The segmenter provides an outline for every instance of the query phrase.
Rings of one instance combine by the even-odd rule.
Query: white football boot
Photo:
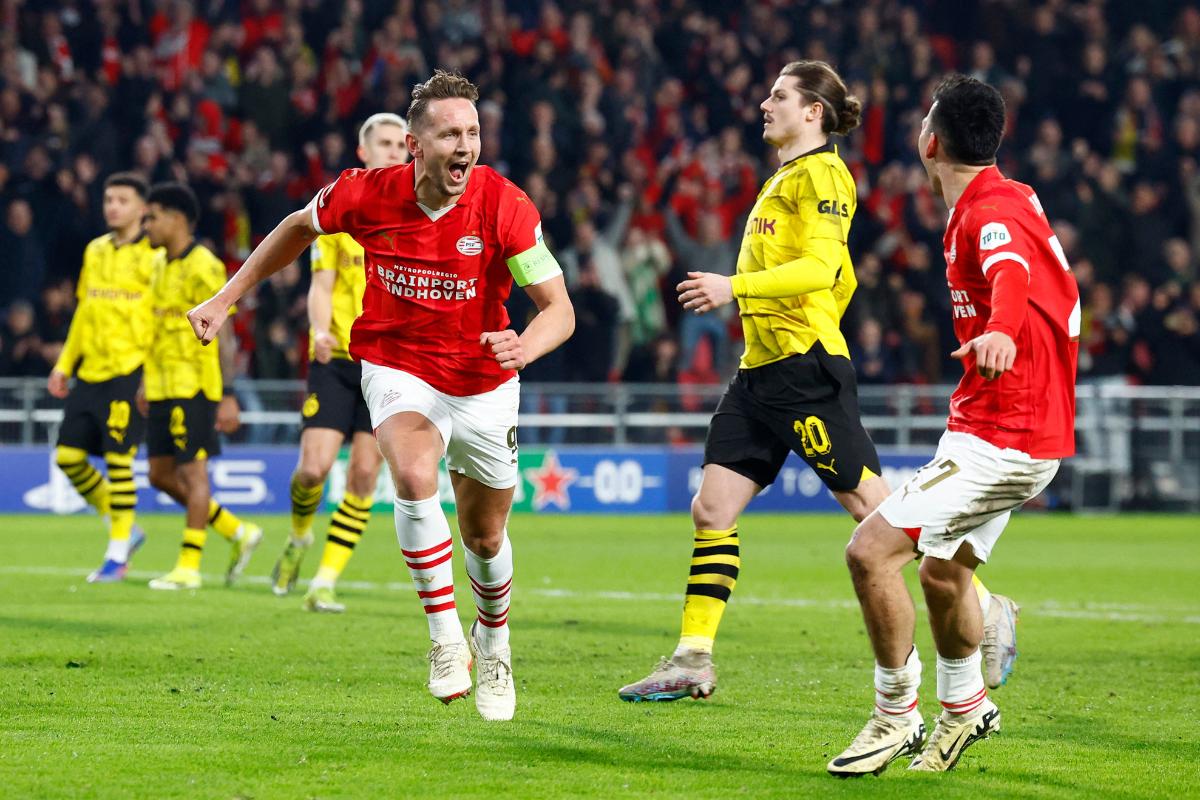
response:
[[[434,642],[427,656],[430,663],[430,674],[427,686],[434,697],[446,704],[470,694],[472,686],[470,672],[472,663],[468,645],[464,642],[441,644]]]
[[[937,719],[934,729],[921,753],[913,760],[907,769],[919,771],[947,771],[953,768],[968,746],[1000,731],[1001,716],[998,707],[986,697],[980,706],[968,714],[958,715],[944,711]]]
[[[512,719],[515,713],[516,693],[511,666],[511,648],[507,645],[500,648],[494,653],[488,654],[483,652],[476,638],[477,621],[471,627],[470,638],[471,650],[476,662],[476,677],[477,681],[475,699],[477,709],[483,719],[493,721],[507,721]]]
[[[830,774],[840,777],[853,777],[868,774],[880,775],[891,762],[901,757],[919,754],[925,735],[925,726],[919,711],[912,711],[903,715],[893,715],[885,713],[876,708],[868,722],[846,750],[829,762],[827,769]]]

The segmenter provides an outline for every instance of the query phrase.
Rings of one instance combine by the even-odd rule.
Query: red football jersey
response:
[[[951,400],[948,430],[971,433],[997,446],[1019,450],[1035,458],[1061,458],[1074,454],[1075,381],[1081,313],[1078,289],[1061,245],[1050,227],[1035,192],[1029,186],[1007,179],[993,166],[973,179],[950,214],[944,244],[955,334],[962,344],[988,331],[1001,330],[1012,338],[1018,348],[1012,370],[989,382],[978,374],[973,353],[964,362],[964,374]]]
[[[352,357],[412,373],[445,394],[464,396],[488,392],[516,375],[514,370],[505,370],[479,341],[482,333],[510,327],[505,305],[514,281],[505,260],[532,249],[541,239],[540,215],[524,192],[489,167],[474,166],[465,191],[455,205],[435,211],[418,204],[413,163],[372,170],[349,169],[317,194],[310,206],[314,225],[321,233],[348,232],[363,248],[367,276],[362,313],[351,328],[350,351]]]

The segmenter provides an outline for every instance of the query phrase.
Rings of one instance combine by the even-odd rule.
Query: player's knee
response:
[[[175,485],[174,470],[172,467],[155,464],[152,459],[148,475],[148,480],[151,486],[156,489],[162,491],[169,491]]]
[[[347,489],[352,493],[359,496],[368,496],[374,494],[378,471],[356,466],[352,463],[347,473]]]
[[[329,470],[320,470],[319,466],[306,463],[302,463],[297,469],[294,475],[295,481],[304,487],[310,489],[322,485]]]
[[[702,493],[697,493],[693,498],[691,506],[691,512],[694,525],[697,529],[722,530],[734,526],[736,515],[732,513],[720,502]]]
[[[872,556],[872,549],[866,540],[866,536],[860,535],[860,530],[856,530],[855,534],[845,548],[845,556],[847,565],[853,578],[857,579],[866,575],[876,566]]]
[[[437,491],[437,477],[436,468],[430,470],[424,464],[412,463],[395,464],[391,469],[391,475],[397,496],[405,499],[418,500],[431,496]]]
[[[77,465],[87,460],[87,455],[85,451],[79,448],[64,446],[59,445],[56,449],[55,454],[56,464],[61,468],[65,468]]]

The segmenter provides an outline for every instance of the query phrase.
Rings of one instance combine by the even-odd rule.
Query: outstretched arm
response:
[[[319,234],[313,224],[310,211],[306,208],[289,214],[262,242],[216,295],[192,309],[187,315],[197,337],[206,345],[213,341],[227,318],[229,309],[249,290],[299,257]]]

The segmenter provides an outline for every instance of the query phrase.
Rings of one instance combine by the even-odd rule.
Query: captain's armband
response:
[[[517,285],[523,287],[538,284],[562,274],[562,270],[555,258],[546,245],[544,241],[539,240],[534,246],[523,252],[507,259],[506,263]]]

